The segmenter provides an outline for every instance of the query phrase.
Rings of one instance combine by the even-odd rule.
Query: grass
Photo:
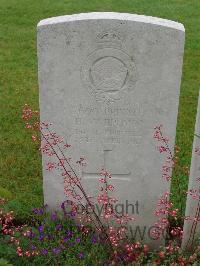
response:
[[[106,11],[127,12],[160,17],[177,21],[183,23],[186,29],[186,40],[182,82],[177,130],[177,143],[181,148],[180,159],[180,165],[189,165],[190,161],[195,119],[196,110],[199,86],[200,48],[200,18],[199,14],[200,10],[200,0],[194,0],[97,0],[60,0],[56,1],[52,0],[0,0],[0,104],[0,141],[1,145],[0,152],[0,193],[9,195],[10,201],[10,208],[16,211],[18,215],[22,220],[28,217],[30,208],[38,206],[42,203],[42,184],[41,159],[34,144],[30,142],[30,137],[25,129],[21,117],[22,106],[27,103],[38,109],[37,59],[36,54],[36,25],[41,19],[53,16],[83,12],[98,11]],[[181,176],[182,180],[182,189],[187,189],[187,176]],[[178,199],[174,198],[175,201],[178,205]],[[173,184],[173,190],[177,189]]]

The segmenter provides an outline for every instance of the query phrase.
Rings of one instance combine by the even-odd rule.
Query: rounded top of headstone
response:
[[[127,13],[107,12],[93,12],[89,13],[84,13],[69,15],[55,17],[49,18],[42,20],[38,23],[37,27],[47,26],[47,25],[63,23],[68,22],[70,22],[82,20],[101,20],[99,19],[122,20],[131,21],[157,25],[166,27],[171,28],[182,31],[185,31],[183,24],[169,20],[155,17]]]

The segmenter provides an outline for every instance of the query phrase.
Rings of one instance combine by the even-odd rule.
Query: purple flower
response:
[[[39,215],[43,215],[44,214],[44,210],[41,208],[35,208],[32,210],[34,214]]]
[[[62,225],[61,224],[57,224],[55,228],[57,229],[55,230],[61,230],[62,229]]]
[[[96,236],[92,236],[91,242],[94,244],[98,242],[98,240]]]
[[[44,239],[44,235],[40,235],[39,238],[40,241],[43,241]]]
[[[56,221],[58,218],[57,214],[56,213],[52,213],[51,215],[51,219],[52,221]]]
[[[65,237],[63,238],[64,242],[66,242],[71,238],[67,237]]]
[[[46,249],[42,249],[41,253],[44,255],[47,255],[48,254],[48,250]]]
[[[76,212],[71,212],[70,215],[71,217],[75,217],[76,216]]]
[[[58,255],[61,251],[61,249],[59,248],[53,248],[53,250],[52,250],[55,255]]]
[[[61,205],[61,208],[64,209],[65,209],[65,203],[64,201]]]
[[[71,238],[73,234],[71,231],[67,231],[65,232],[68,237]]]
[[[47,237],[50,241],[52,239],[52,235],[50,234],[48,234]]]
[[[37,214],[37,208],[33,208],[32,211],[34,214]]]
[[[44,230],[44,225],[42,225],[38,227],[38,230],[41,234]]]
[[[78,258],[82,259],[84,257],[84,253],[80,252],[77,254]]]
[[[80,243],[81,242],[81,238],[79,237],[77,238],[76,239],[76,243]]]

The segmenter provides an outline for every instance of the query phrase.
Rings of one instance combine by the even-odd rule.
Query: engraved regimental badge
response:
[[[89,54],[86,59],[83,63],[81,70],[81,77],[84,84],[88,89],[91,94],[95,97],[96,101],[110,103],[115,102],[120,100],[123,94],[128,92],[134,88],[137,78],[137,74],[136,67],[134,62],[128,54],[122,50],[122,38],[118,32],[112,31],[108,31],[98,35],[96,38],[96,41],[98,49]]]

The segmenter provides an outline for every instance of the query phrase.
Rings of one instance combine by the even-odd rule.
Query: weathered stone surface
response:
[[[195,240],[200,236],[200,189],[199,185],[200,179],[199,180],[200,172],[200,137],[194,136],[192,156],[191,163],[189,180],[187,200],[186,203],[185,221],[184,222],[183,234],[182,247],[185,248],[189,248],[193,245]],[[199,136],[200,136],[200,95],[199,97],[197,111],[196,123],[195,128],[195,134]]]
[[[141,232],[153,225],[156,219],[153,213],[158,199],[165,191],[169,190],[170,183],[163,182],[161,171],[163,161],[156,150],[153,138],[154,126],[162,123],[169,138],[173,150],[175,138],[184,43],[184,25],[175,22],[157,18],[129,14],[109,13],[89,13],[53,18],[42,20],[38,25],[38,48],[40,99],[40,108],[41,120],[52,122],[57,133],[65,137],[69,143],[73,145],[73,152],[76,157],[84,156],[89,163],[81,174],[85,187],[89,194],[96,194],[98,190],[98,173],[104,165],[113,174],[112,181],[116,189],[116,193],[120,203],[138,204],[138,211],[133,214],[137,219],[133,226],[139,225]],[[64,198],[62,177],[57,176],[45,170],[45,160],[43,156],[44,195],[45,201],[52,207],[56,207]],[[145,237],[149,243],[157,242],[149,238],[146,230]]]

